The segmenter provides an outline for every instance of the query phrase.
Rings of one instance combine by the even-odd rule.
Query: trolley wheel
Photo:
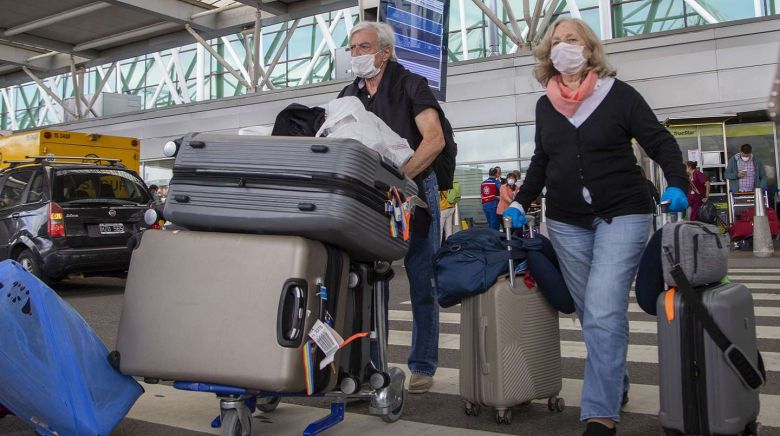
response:
[[[273,397],[269,398],[258,398],[259,401],[256,404],[256,408],[262,412],[268,413],[272,412],[277,408],[280,403],[281,397]]]
[[[234,409],[224,410],[221,421],[220,431],[219,436],[251,436],[251,421],[250,419],[248,428],[244,428],[239,419],[238,411]]]
[[[495,420],[497,424],[504,424],[508,425],[511,424],[512,420],[512,413],[511,409],[507,409],[505,410],[497,410],[496,413]]]
[[[761,433],[761,425],[757,422],[752,422],[746,426],[745,431],[744,429],[744,434],[750,436],[759,436]]]
[[[405,404],[406,397],[407,393],[404,387],[401,393],[401,400],[399,405],[393,410],[389,413],[381,416],[381,417],[384,422],[391,423],[398,421],[402,415]]]
[[[547,406],[549,411],[558,412],[562,412],[565,408],[565,402],[563,398],[557,397],[549,397]]]
[[[466,401],[464,409],[464,413],[468,416],[478,416],[480,413],[480,407],[478,404],[474,404]]]

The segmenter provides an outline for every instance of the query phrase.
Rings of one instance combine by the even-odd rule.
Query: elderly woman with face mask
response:
[[[639,93],[629,85],[615,78],[616,72],[609,65],[599,40],[586,23],[577,19],[559,19],[551,27],[534,53],[538,61],[534,71],[535,78],[545,87],[545,94],[537,101],[535,151],[523,184],[513,202],[504,213],[518,228],[526,222],[524,212],[546,186],[547,228],[560,262],[564,278],[575,302],[587,351],[587,356],[581,402],[581,419],[587,423],[584,435],[610,435],[615,433],[622,405],[628,401],[627,351],[628,347],[628,296],[649,232],[653,212],[650,197],[632,148],[632,138],[661,166],[669,186],[661,197],[670,203],[671,211],[684,211],[687,207],[688,179],[678,145]]]

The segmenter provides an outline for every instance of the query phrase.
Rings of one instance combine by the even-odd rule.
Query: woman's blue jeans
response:
[[[640,259],[648,238],[652,214],[617,216],[609,223],[600,218],[595,219],[592,230],[548,219],[547,224],[549,235],[559,259],[564,278],[574,300],[578,316],[582,324],[582,332],[587,351],[587,358],[581,400],[581,419],[606,418],[619,422],[622,396],[628,390],[627,355],[629,334],[628,315],[629,290],[634,280]]]

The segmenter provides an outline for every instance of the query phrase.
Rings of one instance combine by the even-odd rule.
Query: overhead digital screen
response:
[[[446,101],[447,53],[449,0],[382,0],[380,11],[380,21],[386,22],[393,28],[396,40],[396,53],[399,63],[409,70],[426,78],[436,97],[442,101]]]

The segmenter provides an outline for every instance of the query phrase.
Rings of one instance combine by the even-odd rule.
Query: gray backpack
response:
[[[662,258],[664,281],[670,286],[678,286],[671,274],[672,265],[666,255],[668,251],[675,262],[680,264],[685,274],[692,286],[699,286],[707,284],[720,282],[727,275],[729,248],[730,240],[728,235],[721,233],[717,226],[698,222],[677,222],[666,224],[662,230]]]

